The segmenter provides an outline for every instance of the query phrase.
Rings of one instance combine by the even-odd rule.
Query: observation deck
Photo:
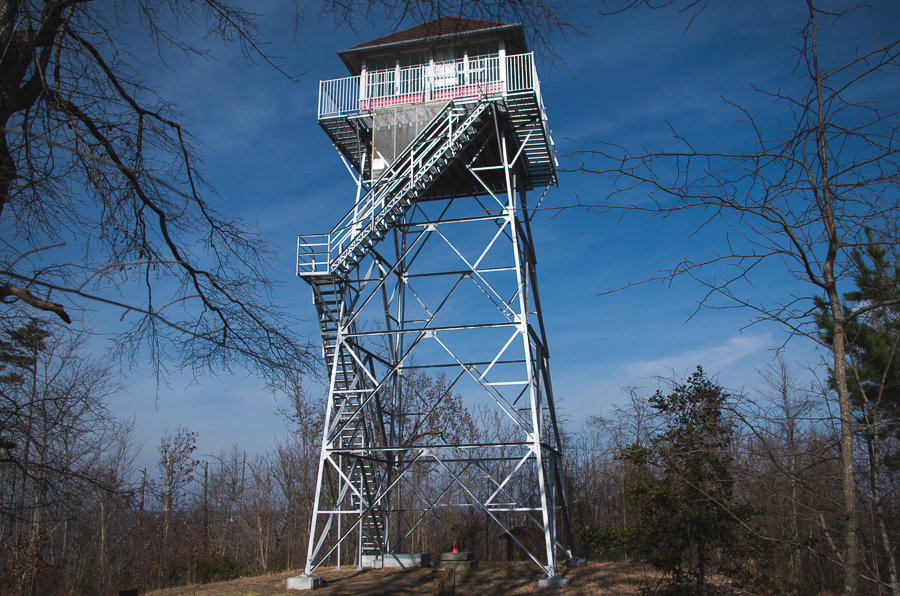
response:
[[[509,115],[512,127],[524,152],[530,189],[556,185],[556,152],[544,106],[532,53],[509,55],[498,54],[364,72],[360,75],[322,81],[319,86],[318,121],[335,145],[354,168],[363,174],[364,179],[371,180],[373,160],[365,158],[373,129],[379,126],[378,117],[379,109],[403,106],[424,108],[423,104],[454,101],[457,105],[486,100],[502,102]],[[412,125],[418,116],[401,115],[402,124]]]

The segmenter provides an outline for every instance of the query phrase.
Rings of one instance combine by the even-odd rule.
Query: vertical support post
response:
[[[361,498],[360,501],[360,505],[358,515],[360,519],[360,523],[358,525],[358,559],[357,570],[363,570],[363,558],[364,536],[364,530],[362,520],[362,515],[364,510]]]
[[[432,99],[434,90],[434,82],[436,74],[435,60],[433,50],[429,56],[429,62],[426,68],[425,83],[425,96],[424,101],[427,102]]]
[[[342,536],[342,529],[343,513],[340,512],[342,509],[339,502],[336,508],[339,512],[337,514],[337,535]],[[341,546],[344,541],[339,541],[337,545],[336,554],[336,569],[341,570],[341,565],[342,553]],[[338,467],[343,470],[343,455],[338,455]]]
[[[359,107],[360,111],[366,111],[369,105],[367,101],[368,97],[368,80],[366,64],[362,63],[359,81]]]
[[[508,92],[507,77],[507,60],[505,44],[505,40],[500,40],[498,60],[499,60],[499,76],[503,97],[506,98]]]
[[[360,203],[362,196],[362,192],[367,153],[364,149],[361,153],[361,162],[360,173],[356,180],[357,183],[356,196],[353,209],[353,227],[354,231],[358,231],[362,226],[359,213]]]
[[[394,74],[393,89],[393,96],[397,97],[401,94],[400,81],[400,66],[399,55],[395,60]]]

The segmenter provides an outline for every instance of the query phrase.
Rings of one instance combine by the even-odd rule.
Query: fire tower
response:
[[[526,204],[526,193],[534,190],[540,197],[557,182],[555,152],[532,54],[527,52],[522,26],[447,17],[339,52],[352,76],[320,82],[318,118],[357,183],[352,208],[329,233],[298,238],[298,275],[311,286],[330,382],[305,574],[309,578],[322,562],[354,561],[358,566],[417,565],[423,528],[433,519],[475,509],[499,526],[495,534],[508,536],[554,581],[559,559],[573,557],[561,454],[535,266],[530,222],[537,206]]]

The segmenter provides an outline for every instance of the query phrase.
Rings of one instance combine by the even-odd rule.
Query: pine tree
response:
[[[900,306],[900,265],[893,263],[884,247],[871,241],[864,251],[855,250],[851,256],[856,272],[854,279],[856,290],[845,294],[847,327],[847,355],[846,364],[848,383],[857,423],[861,425],[864,433],[885,437],[891,435],[898,437],[900,417]],[[833,322],[820,299],[818,321],[821,341],[830,346],[834,343]],[[896,468],[900,462],[900,458],[895,454],[886,461]],[[834,376],[832,371],[828,382],[833,386]],[[879,305],[866,311],[866,305]]]
[[[851,253],[851,262],[856,271],[854,278],[856,290],[844,294],[846,343],[845,371],[854,415],[854,422],[865,445],[868,458],[868,488],[871,498],[867,500],[886,562],[887,580],[893,596],[900,596],[900,573],[894,553],[894,546],[884,514],[883,475],[888,471],[900,471],[900,359],[900,265],[883,246],[874,241],[871,232],[867,230],[867,243],[864,251],[857,249]],[[834,323],[823,298],[817,301],[820,338],[827,346],[834,346]],[[835,388],[835,374],[831,369],[828,380],[830,387]]]

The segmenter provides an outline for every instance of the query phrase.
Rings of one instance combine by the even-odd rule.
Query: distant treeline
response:
[[[115,420],[104,406],[104,398],[117,387],[110,369],[82,354],[81,338],[34,322],[5,332],[0,343],[0,438],[0,566],[0,592],[11,594],[94,594],[219,580],[304,566],[321,439],[322,404],[311,402],[299,386],[285,393],[291,404],[280,413],[292,431],[265,453],[249,454],[238,445],[213,457],[197,454],[197,433],[181,427],[161,437],[152,469],[139,469],[130,423]],[[731,394],[700,370],[686,380],[671,380],[652,396],[630,388],[626,404],[565,427],[567,490],[579,554],[592,559],[647,560],[663,572],[664,582],[645,589],[665,593],[700,594],[733,589],[759,594],[813,595],[841,589],[840,441],[827,380],[819,386],[804,386],[788,364],[778,359],[760,374],[760,392],[746,395]],[[877,407],[858,401],[857,463],[866,594],[896,594],[894,550],[898,540],[897,419],[885,399]],[[484,561],[521,557],[513,541],[478,508],[437,508],[407,537],[405,552],[443,552],[455,541]],[[474,442],[483,431],[495,436],[505,420],[487,411],[466,411],[457,399],[442,415],[465,422]],[[443,485],[428,473],[408,478],[405,493],[413,510]],[[342,553],[344,565],[356,565],[351,544]],[[439,385],[444,381],[424,377],[417,382]],[[523,532],[517,540],[540,540]],[[534,490],[525,485],[507,490]]]

